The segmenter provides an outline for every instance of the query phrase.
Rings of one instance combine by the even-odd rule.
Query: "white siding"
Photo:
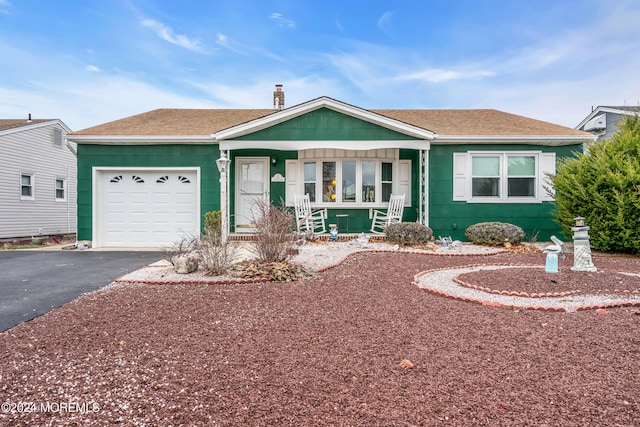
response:
[[[75,157],[66,145],[64,138],[66,130],[57,120],[36,126],[26,126],[15,131],[0,133],[0,238],[26,237],[38,234],[41,228],[43,235],[76,233],[76,209],[77,181]],[[34,200],[20,200],[20,177],[22,173],[29,173],[34,175]],[[66,201],[55,201],[55,179],[66,179]],[[61,147],[54,145],[54,128],[62,129],[63,143]]]

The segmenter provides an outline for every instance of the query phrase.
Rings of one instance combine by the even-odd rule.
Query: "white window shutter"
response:
[[[411,160],[399,160],[398,175],[399,175],[398,184],[398,194],[405,194],[405,206],[411,206]]]
[[[469,157],[468,153],[453,153],[453,201],[464,201],[468,200],[469,176],[468,167]]]
[[[285,160],[285,171],[286,175],[285,180],[285,192],[286,206],[294,206],[294,196],[297,192],[298,170],[298,160]]]
[[[555,176],[556,170],[556,154],[552,152],[550,153],[542,153],[540,157],[540,186],[539,190],[540,194],[540,199],[543,201],[553,201],[555,193],[552,182],[548,176],[550,174]],[[552,190],[550,195],[547,189]]]

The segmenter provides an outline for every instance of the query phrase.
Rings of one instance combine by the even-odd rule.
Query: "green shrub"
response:
[[[524,233],[523,229],[513,224],[497,222],[484,222],[482,223],[475,224],[465,229],[465,236],[472,242],[480,245],[501,246],[507,241],[512,244],[520,244],[524,237]]]
[[[385,228],[385,233],[388,241],[402,245],[406,245],[425,244],[431,240],[433,233],[430,227],[414,222],[403,222],[399,223],[391,224]]]
[[[222,230],[222,220],[221,211],[211,211],[205,213],[205,222],[204,231],[205,235],[210,236],[221,236]]]
[[[606,140],[590,145],[588,154],[579,154],[574,158],[562,159],[559,163],[556,174],[552,179],[555,189],[555,205],[554,218],[562,228],[565,235],[570,236],[575,217],[582,216],[590,228],[590,241],[594,248],[599,250],[640,254],[640,118],[636,116],[629,116],[618,124],[618,131],[610,140]]]

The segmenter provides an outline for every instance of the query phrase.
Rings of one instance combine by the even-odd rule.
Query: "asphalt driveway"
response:
[[[0,331],[4,331],[22,322],[30,320],[70,301],[85,293],[99,289],[109,284],[122,275],[154,262],[162,258],[162,252],[136,251],[99,251],[95,250],[77,251],[53,250],[35,251],[14,250],[16,251],[0,251]]]

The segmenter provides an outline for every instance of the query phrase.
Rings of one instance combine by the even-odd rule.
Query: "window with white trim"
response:
[[[34,185],[35,181],[34,178],[34,174],[22,173],[20,177],[20,196],[22,200],[34,200],[35,196]]]
[[[453,200],[463,200],[471,202],[511,202],[528,203],[553,200],[553,196],[545,190],[551,186],[546,175],[555,173],[555,153],[545,153],[537,151],[522,151],[520,152],[478,152],[454,153],[454,165]]]
[[[294,195],[309,194],[310,201],[314,207],[337,208],[376,208],[384,206],[389,202],[391,194],[405,194],[405,206],[411,206],[411,159],[398,159],[399,149],[389,148],[385,149],[359,150],[325,149],[316,149],[300,150],[298,158],[285,160],[286,205],[294,206]]]
[[[388,202],[393,191],[394,181],[394,163],[376,160],[334,160],[330,161],[303,161],[302,177],[303,181],[302,187],[305,194],[309,194],[311,203],[321,203],[345,205],[350,204],[378,204]]]
[[[58,201],[65,201],[66,199],[66,179],[62,178],[56,178],[55,181],[55,200]]]

